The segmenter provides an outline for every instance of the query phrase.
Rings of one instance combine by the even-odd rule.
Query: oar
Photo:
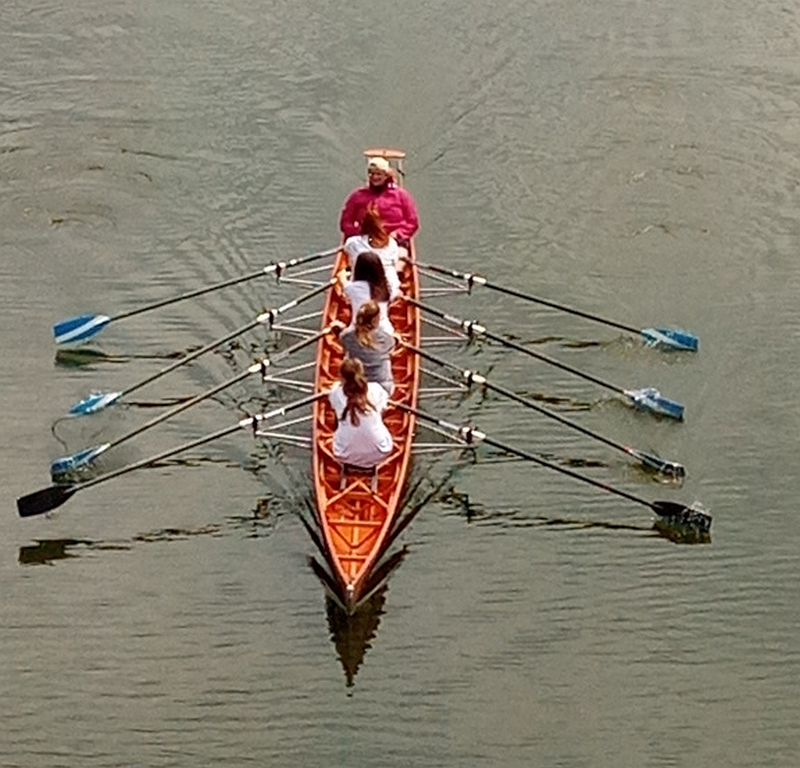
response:
[[[627,390],[574,368],[561,362],[490,332],[483,326],[474,321],[466,321],[407,297],[406,300],[425,311],[458,327],[469,336],[483,337],[564,370],[622,395],[637,408],[679,420],[683,418],[684,406],[676,401],[663,397],[656,388],[647,388],[636,390]]]
[[[672,477],[684,477],[686,473],[683,465],[631,447],[623,445],[567,419],[508,389],[490,382],[479,373],[465,369],[431,354],[419,348],[400,340],[401,344],[421,357],[441,366],[460,373],[462,378],[469,386],[475,384],[508,398],[524,406],[580,432],[620,451],[640,462],[645,466]]]
[[[97,335],[111,322],[153,310],[175,303],[196,297],[269,274],[280,276],[285,269],[301,265],[337,253],[341,248],[336,247],[301,257],[274,263],[257,271],[184,294],[121,313],[110,317],[102,314],[86,313],[59,321],[53,325],[53,334],[57,344],[74,344],[87,341]]]
[[[313,344],[329,332],[330,328],[326,327],[314,335],[295,344],[275,355],[272,359],[266,358],[233,377],[163,413],[137,428],[113,441],[84,449],[72,455],[55,459],[50,466],[51,476],[55,481],[57,477],[76,470],[92,462],[110,449],[120,445],[195,405],[210,398],[253,374],[261,373],[263,383],[274,378],[266,374],[270,366],[283,360],[302,349]],[[283,371],[280,375],[284,375],[288,371]]]
[[[522,292],[515,289],[499,285],[478,274],[460,272],[456,270],[434,265],[417,263],[417,266],[431,272],[466,281],[468,291],[475,285],[483,286],[501,293],[535,303],[601,323],[621,330],[640,335],[652,346],[658,346],[674,350],[697,351],[699,346],[699,340],[696,335],[684,329],[661,326],[640,329],[611,320]]]
[[[327,394],[323,392],[308,396],[263,414],[259,414],[240,420],[238,423],[182,445],[84,482],[73,484],[55,484],[17,499],[18,516],[28,517],[46,513],[62,505],[77,492],[138,469],[150,466],[180,453],[211,442],[231,434],[240,429],[245,428],[257,429],[259,423],[284,415],[288,412],[310,404]]]
[[[258,315],[255,319],[220,338],[190,353],[150,376],[120,392],[94,392],[82,400],[72,405],[69,410],[69,414],[77,416],[90,414],[101,410],[115,403],[121,398],[126,396],[205,354],[240,336],[259,325],[272,325],[278,316],[325,291],[336,281],[332,279],[325,283],[281,306]]]
[[[471,427],[461,427],[397,402],[392,401],[396,407],[413,413],[418,417],[452,433],[458,441],[468,445],[482,442],[506,453],[528,460],[629,500],[649,507],[658,515],[672,525],[687,527],[702,533],[708,533],[713,518],[709,515],[676,502],[664,501],[656,501],[652,502],[569,469],[553,463],[531,453],[495,440]]]

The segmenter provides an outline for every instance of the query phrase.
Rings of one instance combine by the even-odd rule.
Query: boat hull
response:
[[[338,596],[348,608],[354,608],[377,586],[370,583],[370,576],[391,543],[391,534],[399,513],[409,472],[415,421],[414,414],[390,404],[383,416],[393,440],[392,450],[373,472],[346,471],[333,454],[333,436],[335,428],[335,415],[327,397],[314,403],[313,426],[313,473],[316,501],[316,511],[326,557],[334,580],[342,592]],[[392,354],[391,361],[395,387],[391,400],[416,410],[421,366],[418,357],[399,343]],[[328,391],[338,381],[344,350],[335,334],[329,333],[318,343],[315,392]],[[420,310],[400,296],[390,305],[389,316],[398,336],[416,347],[420,338]],[[323,315],[323,327],[335,319],[350,323],[351,309],[338,281],[328,294]],[[419,277],[413,259],[413,244],[410,253],[411,259],[399,273],[403,295],[419,299]],[[333,270],[336,275],[347,266],[346,255],[339,253]]]

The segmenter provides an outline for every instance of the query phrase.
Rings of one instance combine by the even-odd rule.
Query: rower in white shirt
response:
[[[399,263],[400,250],[394,238],[387,233],[382,220],[375,206],[370,206],[367,210],[362,221],[360,234],[349,237],[344,243],[343,247],[348,256],[350,266],[353,270],[358,255],[366,251],[371,251],[380,257],[389,287],[390,299],[394,298],[399,294],[400,282],[398,275],[398,269],[403,265]]]
[[[367,251],[359,254],[353,267],[351,279],[344,281],[343,290],[351,306],[352,318],[355,319],[362,305],[369,300],[375,301],[380,309],[380,326],[388,335],[393,335],[394,329],[388,317],[388,307],[391,296],[390,290],[383,265],[378,255],[371,251]]]
[[[333,440],[333,451],[336,458],[344,464],[367,469],[374,467],[390,454],[392,447],[392,436],[382,420],[382,414],[389,402],[389,394],[378,382],[367,382],[363,364],[357,359],[346,357],[341,364],[340,381],[328,392],[328,399],[336,414],[337,424]]]

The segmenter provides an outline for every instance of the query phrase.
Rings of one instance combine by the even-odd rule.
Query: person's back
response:
[[[378,382],[390,395],[394,387],[390,358],[390,354],[394,347],[394,337],[382,328],[380,322],[380,310],[376,302],[369,300],[362,305],[355,318],[355,322],[341,332],[339,337],[345,351],[349,356],[360,360],[364,366],[366,378],[370,382]]]
[[[390,299],[400,294],[400,282],[397,269],[402,266],[399,262],[401,252],[395,239],[388,234],[378,211],[375,206],[368,207],[361,223],[361,233],[348,237],[344,243],[343,248],[347,255],[351,270],[355,267],[356,260],[360,254],[369,251],[375,253],[381,260],[390,292]]]
[[[392,335],[394,331],[388,316],[388,306],[391,296],[389,284],[380,258],[374,252],[366,251],[358,255],[350,280],[344,283],[343,290],[350,304],[354,320],[363,304],[370,300],[375,301],[380,309],[380,326],[387,334]]]
[[[373,468],[388,455],[392,447],[392,436],[382,420],[382,413],[388,405],[389,395],[381,385],[375,382],[367,382],[362,363],[356,359],[346,357],[341,366],[341,380],[328,392],[328,399],[336,414],[337,424],[333,441],[333,452],[337,459],[343,463],[363,468]]]
[[[369,159],[368,170],[368,184],[353,191],[345,201],[340,217],[340,228],[345,238],[361,234],[361,226],[368,208],[374,206],[381,218],[388,234],[392,236],[402,249],[407,249],[409,241],[419,228],[419,222],[416,205],[410,193],[396,184],[389,164],[384,158],[378,157]]]

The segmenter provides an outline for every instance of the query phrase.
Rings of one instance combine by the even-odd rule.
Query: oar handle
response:
[[[305,264],[318,259],[335,254],[341,247],[337,247],[304,256],[283,261],[275,262],[257,271],[245,275],[230,279],[184,294],[159,301],[152,304],[120,313],[110,318],[110,320],[117,320],[129,317],[213,292],[231,286],[246,282],[270,274],[281,275],[285,269]]]
[[[472,273],[463,273],[456,270],[429,264],[418,264],[418,266],[429,271],[465,281],[469,290],[475,285],[480,285],[492,290],[511,296],[552,308],[561,311],[602,323],[615,328],[636,334],[640,333],[639,329],[580,310],[549,300],[545,299],[511,288],[493,283],[481,275]]]

